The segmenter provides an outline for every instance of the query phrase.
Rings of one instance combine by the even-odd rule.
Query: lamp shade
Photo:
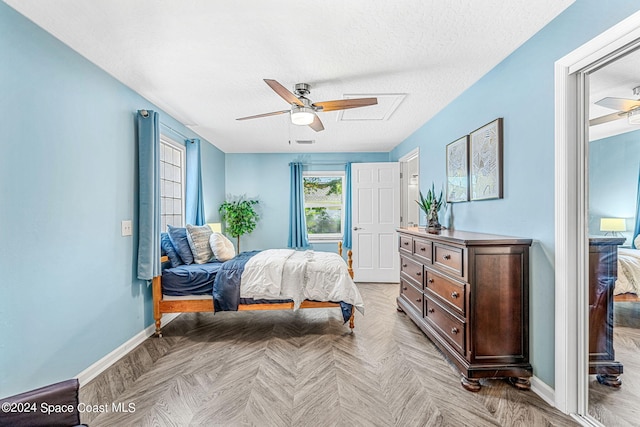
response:
[[[611,232],[617,232],[626,231],[626,224],[624,218],[601,218],[600,223],[600,231]]]
[[[208,223],[207,225],[211,228],[213,232],[216,232],[221,233],[221,223]]]
[[[293,124],[300,125],[308,125],[314,122],[315,117],[315,113],[312,108],[302,107],[294,107],[291,111],[291,119]]]

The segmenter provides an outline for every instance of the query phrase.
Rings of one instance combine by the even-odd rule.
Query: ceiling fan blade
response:
[[[589,126],[593,126],[613,121],[624,118],[627,114],[628,113],[622,112],[615,112],[617,113],[613,113],[603,116],[599,117],[589,120]]]
[[[624,98],[620,98],[606,97],[594,103],[597,105],[608,108],[620,111],[627,112],[632,109],[640,106],[640,101],[629,99]]]
[[[337,100],[318,102],[312,104],[313,107],[317,107],[321,108],[323,112],[356,108],[368,106],[377,104],[377,98],[358,98],[356,99],[351,99]]]
[[[289,111],[291,110],[281,110],[283,111],[279,111],[267,113],[251,116],[239,118],[235,119],[237,120],[245,120],[258,118],[271,116],[278,115],[291,112]]]
[[[315,115],[314,120],[309,126],[315,131],[318,132],[324,130],[324,127],[321,121],[317,115]]]
[[[272,79],[263,79],[273,90],[290,104],[295,104],[301,106],[305,105],[291,92],[278,82]]]

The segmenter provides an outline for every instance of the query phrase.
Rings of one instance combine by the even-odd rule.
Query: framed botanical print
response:
[[[466,135],[451,143],[446,146],[446,202],[463,202],[469,200],[469,189],[468,146],[468,136]]]
[[[499,118],[478,129],[470,134],[469,148],[470,152],[470,184],[471,200],[479,200],[503,198],[503,119]]]

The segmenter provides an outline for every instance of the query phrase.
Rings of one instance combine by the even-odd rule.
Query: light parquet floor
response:
[[[355,334],[342,324],[339,309],[314,309],[291,311],[183,314],[164,328],[164,339],[150,338],[80,390],[81,401],[90,405],[119,403],[135,405],[135,412],[82,413],[82,421],[94,426],[372,426],[558,426],[576,425],[572,419],[553,409],[532,392],[518,391],[501,380],[487,380],[479,393],[470,393],[461,388],[459,374],[408,317],[396,310],[397,284],[359,284],[366,308],[365,316],[356,314]]]

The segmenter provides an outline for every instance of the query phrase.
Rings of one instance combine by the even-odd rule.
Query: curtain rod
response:
[[[302,162],[301,164],[304,166],[324,165],[345,165],[348,163],[346,162],[316,162],[306,163]],[[297,162],[292,162],[295,163]]]
[[[164,123],[160,122],[160,125],[165,127],[165,128],[169,130],[186,140],[191,140],[195,138],[190,138],[186,136],[180,132],[167,125]]]

